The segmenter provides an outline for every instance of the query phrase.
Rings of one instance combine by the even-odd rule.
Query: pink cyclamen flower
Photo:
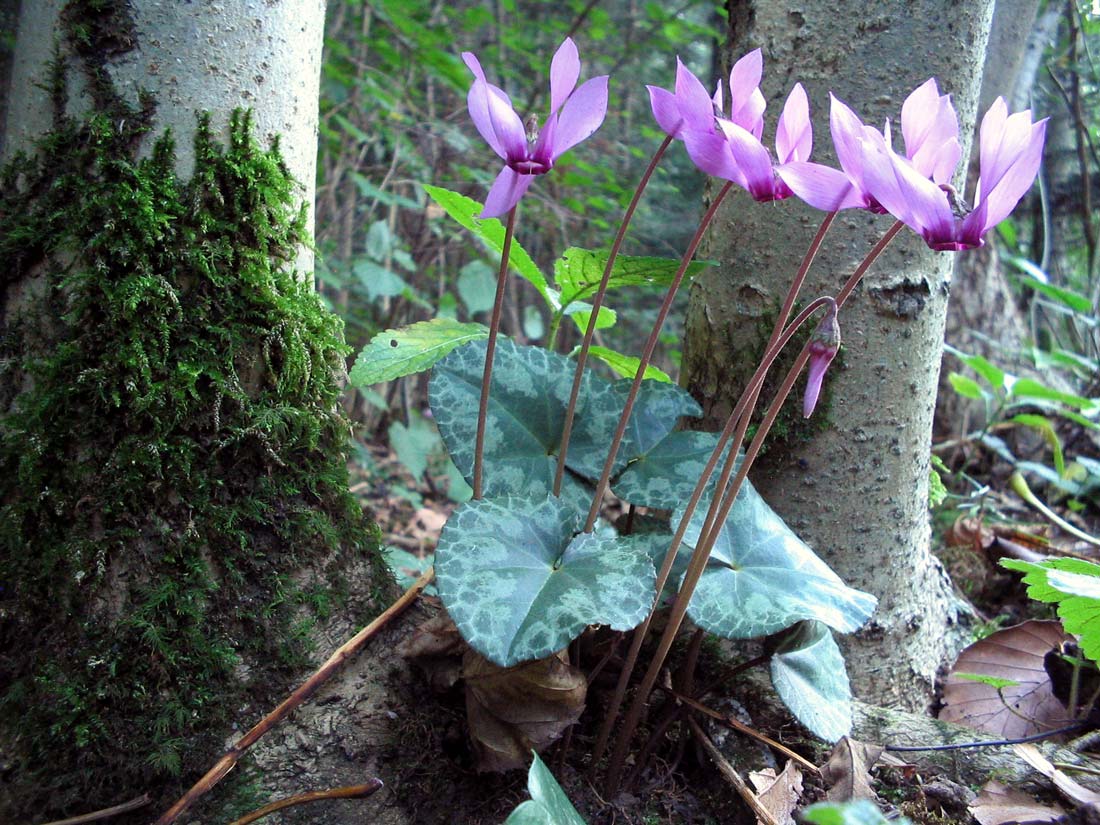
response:
[[[561,155],[591,135],[602,123],[606,114],[608,95],[608,76],[595,77],[576,87],[580,71],[579,55],[574,41],[567,37],[552,58],[550,77],[550,112],[540,131],[533,115],[525,126],[505,91],[487,81],[478,59],[470,52],[462,52],[462,58],[476,78],[468,93],[468,108],[478,132],[505,163],[489,191],[480,218],[496,217],[506,213],[517,204],[536,176],[547,173]]]
[[[864,124],[850,108],[831,94],[830,129],[835,149],[842,171],[817,163],[795,162],[787,164],[778,170],[779,175],[801,200],[816,208],[828,211],[859,207],[882,215],[888,210],[875,199],[866,182],[864,141],[891,143],[888,122],[882,132]],[[939,184],[945,184],[951,179],[962,152],[958,139],[958,120],[949,95],[940,95],[934,78],[928,80],[908,96],[902,107],[901,124],[906,156],[921,175]]]
[[[803,403],[803,416],[809,418],[817,403],[826,370],[838,352],[841,341],[836,304],[831,302],[824,316],[811,336],[809,343],[810,356],[807,374],[807,382]]]
[[[715,124],[715,106],[713,100],[696,76],[677,57],[677,66],[674,92],[655,86],[646,86],[649,92],[652,112],[658,124],[665,133],[678,140],[683,140],[685,132],[694,130],[713,131]]]
[[[912,161],[898,156],[885,141],[872,139],[864,143],[866,182],[873,196],[890,212],[921,235],[934,250],[954,251],[981,246],[986,232],[1009,215],[1032,184],[1038,171],[1045,139],[1046,119],[1032,123],[1030,109],[1009,116],[1006,102],[999,96],[982,119],[980,131],[979,174],[973,208],[968,210],[950,186],[925,177]]]

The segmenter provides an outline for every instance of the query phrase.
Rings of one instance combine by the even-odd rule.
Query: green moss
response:
[[[162,136],[150,157],[137,161],[134,149],[152,121],[152,101],[144,99],[119,122],[119,100],[105,93],[95,98],[116,108],[73,121],[57,105],[54,128],[35,151],[0,169],[0,255],[6,312],[0,336],[0,728],[15,759],[9,786],[23,815],[95,809],[153,788],[170,795],[205,769],[222,744],[226,721],[251,701],[270,706],[310,658],[310,629],[348,599],[347,574],[357,564],[379,575],[376,532],[347,491],[346,450],[350,428],[337,405],[345,348],[341,325],[293,268],[306,217],[277,148],[263,149],[253,140],[248,114],[233,114],[228,147],[219,146],[205,117],[200,118],[194,177],[178,181],[171,137]],[[76,53],[94,52],[95,26],[74,16],[68,30],[81,39]],[[49,87],[55,102],[64,97],[59,58]]]

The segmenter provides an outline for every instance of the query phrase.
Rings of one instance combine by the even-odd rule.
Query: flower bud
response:
[[[812,335],[809,344],[809,361],[803,407],[804,417],[810,417],[817,403],[825,373],[829,365],[838,352],[841,341],[840,331],[835,304],[831,304]]]

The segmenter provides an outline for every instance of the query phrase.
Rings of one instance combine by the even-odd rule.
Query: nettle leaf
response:
[[[554,497],[537,500],[509,496],[497,499],[481,499],[459,506],[442,530],[435,556],[437,586],[444,605],[467,642],[488,659],[504,667],[546,656],[566,646],[590,624],[605,624],[616,630],[628,630],[640,623],[653,603],[655,576],[650,560],[637,539],[576,532],[580,520],[575,511]]]
[[[596,294],[608,258],[607,253],[571,247],[555,262],[554,273],[555,283],[561,291],[562,305],[567,307],[571,302],[589,299]],[[674,259],[618,255],[614,264],[608,283],[608,290],[624,287],[637,286],[669,287],[680,262]],[[684,276],[684,283],[688,282],[706,266],[706,262],[691,262]]]
[[[900,817],[891,821],[886,819],[874,803],[866,799],[860,799],[842,803],[823,802],[812,805],[802,811],[801,817],[804,821],[813,825],[911,825],[911,821],[905,817]]]
[[[519,346],[503,337],[497,342],[485,434],[483,492],[486,496],[514,494],[538,498],[551,494],[566,407],[573,382],[574,363],[543,348]],[[451,459],[468,481],[472,480],[477,418],[486,349],[486,342],[478,341],[452,352],[435,366],[428,389],[432,412]],[[586,511],[591,496],[583,484],[570,475],[563,482],[563,496]],[[586,373],[581,392],[595,379]],[[578,420],[583,420],[584,408],[578,404]]]
[[[688,608],[688,616],[699,626],[722,637],[734,639],[768,636],[804,620],[817,620],[842,633],[853,632],[866,622],[878,601],[872,595],[850,588],[799,539],[748,483],[742,489],[716,539],[709,560]],[[698,540],[707,508],[700,506],[692,516],[683,541],[693,547]],[[680,512],[673,519],[673,524],[679,524]]]
[[[1028,597],[1038,601],[1057,604],[1057,611],[1066,631],[1079,637],[1082,651],[1092,662],[1100,661],[1100,566],[1085,560],[1070,558],[1053,558],[1035,564],[1013,559],[1000,559],[1000,566],[1024,573],[1023,582],[1028,585]]]
[[[617,496],[635,505],[671,510],[681,506],[689,499],[718,441],[718,434],[692,431],[672,432],[646,452],[634,458],[613,483],[612,487]],[[729,450],[728,444],[722,458],[716,466],[715,474],[720,472]]]
[[[631,356],[601,346],[589,346],[589,356],[600,359],[619,375],[633,380],[641,362],[639,358]],[[672,383],[672,379],[663,371],[649,363],[646,368],[645,375],[645,380],[655,380],[667,383]],[[578,351],[574,350],[574,354]]]
[[[358,388],[427,370],[459,345],[488,337],[488,328],[478,323],[460,323],[452,319],[437,318],[432,320],[419,322],[399,329],[390,329],[379,333],[363,348],[349,374],[349,383]]]
[[[770,663],[771,678],[778,695],[799,721],[816,736],[831,743],[850,733],[852,722],[851,691],[843,657],[829,629],[822,622],[808,621],[800,623],[786,634],[775,650]]]
[[[689,394],[675,384],[643,380],[617,456],[613,473],[618,473],[630,462],[648,453],[670,434],[682,416],[700,416],[701,408]],[[584,416],[578,418],[569,457],[569,467],[590,478],[598,478],[606,459],[607,449],[619,420],[633,381],[624,379],[612,384],[594,382],[590,389]]]
[[[533,753],[533,761],[528,774],[528,790],[532,798],[520,804],[505,821],[504,825],[587,825],[576,810],[549,770],[537,755]]]
[[[482,210],[482,204],[461,194],[446,189],[424,184],[423,188],[434,201],[462,226],[472,232],[485,243],[488,248],[498,255],[502,253],[505,233],[505,227],[497,218],[483,219],[476,217]],[[528,282],[532,284],[543,298],[551,303],[548,292],[549,288],[545,277],[524,248],[513,238],[510,249],[509,266]]]

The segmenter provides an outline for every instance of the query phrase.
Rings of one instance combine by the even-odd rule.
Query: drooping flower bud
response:
[[[809,348],[810,353],[803,407],[804,417],[810,417],[817,403],[825,373],[829,365],[839,350],[841,339],[835,303],[831,303],[810,339]]]

